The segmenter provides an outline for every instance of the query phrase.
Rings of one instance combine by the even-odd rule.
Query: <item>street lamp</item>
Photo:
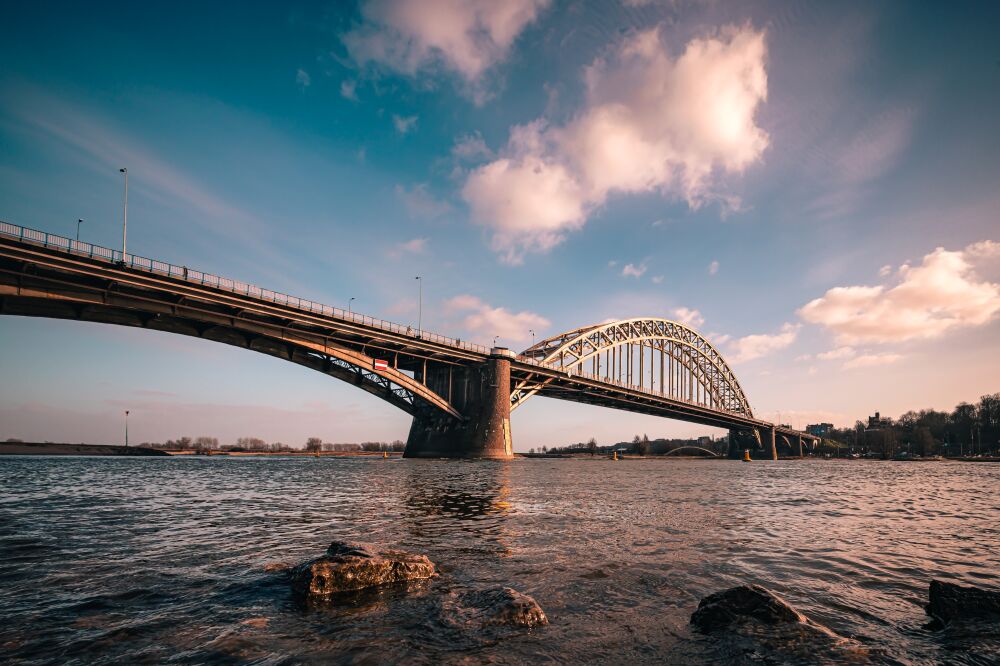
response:
[[[129,446],[128,441],[128,416],[130,412],[129,410],[125,410],[125,446],[127,447]]]
[[[76,242],[79,243],[80,231],[80,226],[83,222],[83,220],[82,219],[78,219],[77,225],[76,236]]]
[[[418,321],[417,338],[421,337],[422,333],[422,280],[421,276],[416,276],[415,278],[418,282],[419,289],[418,302]]]
[[[534,347],[535,343],[535,335],[536,335],[533,329],[529,329],[529,333],[531,334],[532,338],[532,347]]]
[[[497,343],[498,340],[500,336],[499,335],[495,335],[493,341],[493,347],[496,347]]]
[[[349,300],[349,314],[352,313],[352,301],[357,299],[355,297],[351,297]]]
[[[127,168],[121,168],[120,173],[124,174],[124,188],[123,211],[123,245],[121,261],[125,263],[127,231],[127,202],[128,180],[128,173]]]

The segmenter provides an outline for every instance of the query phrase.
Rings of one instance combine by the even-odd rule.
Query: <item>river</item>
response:
[[[1000,464],[792,461],[742,463],[718,460],[521,459],[508,463],[355,458],[160,458],[0,457],[0,653],[8,663],[260,663],[709,663],[721,659],[717,642],[692,631],[687,623],[701,596],[750,581],[772,588],[813,619],[872,647],[884,662],[985,664],[1000,662],[1000,638],[966,639],[926,628],[925,602],[930,578],[1000,588]],[[350,606],[306,609],[292,602],[284,575],[264,571],[268,562],[296,563],[319,555],[332,539],[362,540],[427,554],[443,575],[413,589],[383,589]],[[552,624],[502,637],[455,632],[435,619],[442,593],[497,584],[511,586],[537,599]]]

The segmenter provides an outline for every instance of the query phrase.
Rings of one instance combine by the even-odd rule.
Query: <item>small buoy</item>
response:
[[[618,456],[617,451],[613,451],[613,455],[612,459],[613,461],[617,461],[618,460]]]
[[[749,449],[745,449],[744,452],[744,456],[742,460],[745,462],[751,462],[752,460],[750,456]]]
[[[386,459],[388,458],[388,453],[385,451],[383,451],[383,458]]]

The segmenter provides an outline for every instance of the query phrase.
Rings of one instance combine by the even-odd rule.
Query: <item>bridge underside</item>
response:
[[[450,346],[411,333],[379,329],[362,320],[331,317],[246,294],[167,275],[130,268],[57,250],[0,239],[0,314],[65,319],[138,327],[212,340],[281,358],[351,383],[409,413],[413,416],[405,453],[407,457],[462,457],[506,459],[513,456],[510,412],[534,394],[697,423],[752,435],[757,448],[776,450],[772,442],[798,435],[752,418],[750,414],[729,413],[706,404],[621,383],[512,355],[504,350],[477,351],[454,344]],[[686,379],[690,384],[715,372],[714,366],[691,373]],[[662,353],[658,387],[671,386],[663,376]],[[641,352],[635,376],[643,377]],[[647,337],[639,341],[650,348]]]

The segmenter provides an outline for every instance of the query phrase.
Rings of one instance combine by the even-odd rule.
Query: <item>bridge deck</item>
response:
[[[0,313],[73,319],[138,326],[209,338],[277,355],[319,369],[316,359],[309,357],[309,349],[325,353],[323,370],[343,379],[329,361],[345,360],[353,364],[355,376],[381,376],[394,384],[390,387],[361,386],[406,409],[414,402],[400,402],[402,394],[434,402],[447,412],[451,396],[432,396],[425,383],[428,362],[460,367],[481,365],[491,354],[487,347],[257,287],[250,284],[61,237],[0,222]],[[605,378],[557,367],[520,355],[511,360],[511,382],[537,385],[537,395],[682,420],[725,429],[772,428],[771,423],[751,417],[711,408]],[[364,373],[362,366],[377,357],[391,361],[390,370]],[[778,435],[816,439],[810,435],[777,426]]]

